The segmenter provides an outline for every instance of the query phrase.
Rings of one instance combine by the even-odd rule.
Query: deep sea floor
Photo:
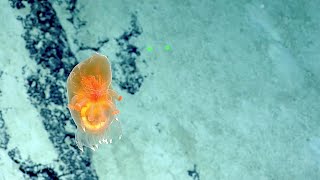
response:
[[[300,0],[255,1],[249,0],[159,0],[52,0],[44,1],[0,0],[0,180],[29,179],[61,179],[172,180],[176,179],[205,180],[221,179],[232,180],[283,180],[320,179],[320,25],[319,0],[304,1]],[[121,140],[111,144],[103,145],[95,152],[88,149],[81,153],[74,142],[76,127],[67,108],[66,79],[74,66],[94,53],[98,52],[108,56],[112,64],[114,89],[123,96],[123,101],[116,103],[120,111],[119,119],[122,123],[123,135]]]

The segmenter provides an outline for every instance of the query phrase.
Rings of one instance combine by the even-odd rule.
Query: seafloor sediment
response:
[[[286,1],[262,2],[232,1],[142,1],[109,1],[99,0],[94,2],[81,0],[35,1],[9,0],[0,2],[0,119],[0,179],[209,179],[320,179],[320,110],[320,70],[319,51],[320,16],[316,9],[320,4],[316,1],[286,3]],[[94,152],[88,149],[81,154],[74,141],[75,126],[68,111],[65,85],[69,73],[76,64],[90,56],[94,51],[107,55],[112,63],[113,87],[125,98],[118,104],[123,130],[122,140],[110,145],[104,145]]]

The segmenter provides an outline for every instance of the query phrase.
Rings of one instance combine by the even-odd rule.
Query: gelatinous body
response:
[[[83,146],[86,146],[94,150],[98,148],[98,144],[105,143],[112,143],[112,139],[121,138],[121,128],[120,123],[116,116],[119,112],[115,104],[115,100],[121,101],[122,97],[117,94],[111,87],[112,75],[110,64],[107,57],[96,53],[91,57],[85,60],[74,67],[69,76],[67,82],[67,89],[69,105],[68,106],[73,119],[77,126],[76,141],[79,149],[83,151]]]

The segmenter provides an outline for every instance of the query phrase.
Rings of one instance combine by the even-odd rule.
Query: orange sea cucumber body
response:
[[[74,67],[69,76],[67,82],[67,89],[69,105],[68,106],[73,119],[77,126],[76,141],[80,150],[83,150],[83,146],[87,146],[94,150],[98,147],[98,143],[111,143],[113,138],[121,138],[121,130],[120,123],[116,117],[119,112],[115,104],[115,100],[121,100],[122,98],[111,88],[112,74],[110,64],[106,56],[95,54],[93,56],[85,60]]]

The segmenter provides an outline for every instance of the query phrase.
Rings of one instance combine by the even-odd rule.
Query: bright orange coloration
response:
[[[121,128],[120,123],[116,117],[119,112],[115,105],[115,100],[121,101],[122,97],[117,94],[111,87],[112,73],[108,58],[99,54],[94,54],[93,56],[75,66],[68,77],[67,84],[68,98],[69,104],[68,106],[72,116],[77,126],[76,141],[79,149],[83,151],[83,146],[90,147],[93,151],[98,147],[98,143],[112,143],[112,138],[121,138]]]

